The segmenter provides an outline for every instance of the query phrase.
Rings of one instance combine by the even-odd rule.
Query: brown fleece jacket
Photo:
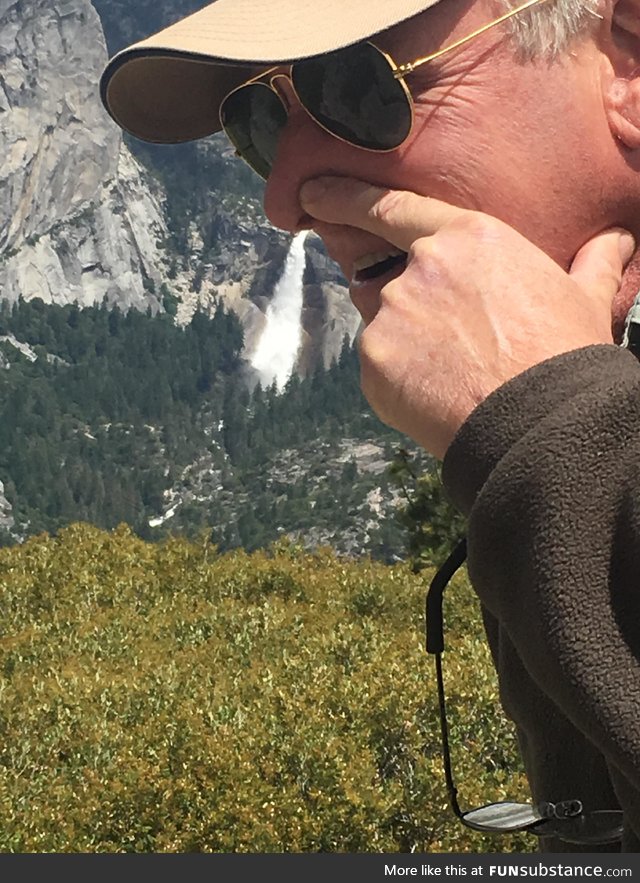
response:
[[[517,727],[521,748],[534,800],[581,799],[587,809],[623,808],[626,831],[621,851],[640,852],[640,363],[627,351],[611,344],[575,350],[532,368],[496,390],[463,424],[443,460],[443,481],[454,503],[469,517],[467,570],[482,604],[487,633],[498,672],[502,705]],[[549,852],[600,851],[593,846],[577,847],[555,840],[542,844]]]

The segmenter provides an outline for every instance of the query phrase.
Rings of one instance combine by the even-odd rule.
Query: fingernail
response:
[[[327,191],[327,184],[326,179],[320,178],[305,181],[300,191],[300,201],[303,206],[312,204],[320,200]]]
[[[635,251],[636,245],[634,237],[630,233],[626,232],[620,235],[619,244],[620,255],[624,264],[628,263]]]

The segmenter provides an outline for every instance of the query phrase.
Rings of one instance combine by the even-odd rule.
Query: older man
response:
[[[219,0],[201,11],[112,59],[103,79],[103,101],[119,124],[143,139],[172,142],[205,136],[224,127],[240,155],[266,180],[265,211],[274,224],[292,232],[313,227],[342,268],[365,326],[360,342],[363,390],[380,416],[444,460],[443,478],[454,500],[469,517],[469,574],[485,609],[486,627],[499,674],[503,705],[516,724],[535,801],[579,801],[586,812],[623,808],[623,845],[546,843],[558,851],[640,850],[640,457],[640,365],[618,345],[628,311],[640,285],[640,260],[633,254],[640,218],[640,0],[538,0],[505,6],[495,0]]]

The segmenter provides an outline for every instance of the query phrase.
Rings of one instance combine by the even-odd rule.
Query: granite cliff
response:
[[[161,263],[157,242],[162,235],[164,222],[159,201],[96,99],[96,85],[106,54],[100,19],[87,0],[0,0],[0,241],[0,290],[6,299],[41,297],[45,302],[91,304],[106,299],[125,308],[158,309],[158,300],[151,289],[161,282]]]
[[[210,305],[220,297],[238,314],[245,328],[248,361],[264,323],[264,314],[288,253],[288,238],[271,228],[254,204],[238,209],[212,199],[217,234],[216,262],[205,262],[197,217],[190,226],[187,249],[176,271],[170,250],[166,200],[162,185],[123,142],[122,135],[103,110],[98,97],[98,81],[108,55],[100,17],[88,0],[0,0],[0,296],[11,301],[39,297],[50,304],[76,302],[83,306],[106,301],[123,309],[162,310],[167,293],[177,298],[176,321],[187,322],[198,304]],[[359,319],[348,299],[343,280],[316,240],[308,239],[302,315],[303,341],[296,369],[303,374],[321,361],[326,365],[338,353],[345,333],[353,338]],[[217,152],[226,163],[224,140],[213,138],[202,149]]]

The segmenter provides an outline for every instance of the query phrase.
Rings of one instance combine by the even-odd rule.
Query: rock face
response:
[[[6,534],[13,535],[15,524],[12,512],[12,508],[5,496],[4,491],[4,485],[2,481],[0,481],[0,532]]]
[[[115,171],[120,144],[118,136],[108,124],[95,96],[95,84],[105,57],[98,18],[92,7],[81,0],[59,0],[53,4],[44,0],[0,0],[0,112],[2,116],[1,142],[3,161],[0,189],[0,246],[4,250],[18,247],[29,237],[43,233],[45,225],[73,214],[95,197],[101,183]]]
[[[215,263],[204,263],[198,229],[190,230],[190,254],[175,271],[166,247],[168,239],[163,190],[123,144],[121,133],[102,108],[97,85],[108,56],[101,22],[89,0],[0,0],[0,296],[11,301],[41,297],[46,303],[91,305],[105,301],[122,309],[161,310],[167,291],[178,298],[176,321],[186,323],[198,305],[207,308],[220,299],[238,314],[244,326],[247,361],[260,338],[270,297],[285,262],[289,244],[288,237],[274,230],[254,206],[238,213],[221,211],[214,219],[217,243]],[[327,365],[339,352],[345,332],[352,337],[359,322],[341,280],[319,244],[310,240],[304,293],[303,340],[296,369],[304,374],[320,361]],[[207,147],[225,156],[226,142],[213,140]]]
[[[333,360],[339,357],[345,336],[353,340],[360,326],[360,317],[350,300],[345,281],[334,262],[328,259],[320,238],[312,234],[306,239],[307,264],[304,280],[304,302],[302,319],[303,331],[303,341],[297,369],[301,375],[311,370],[320,362],[327,369]]]
[[[158,298],[152,293],[165,275],[157,243],[165,233],[162,211],[139,167],[122,143],[121,136],[101,107],[96,86],[107,57],[99,18],[88,0],[0,0],[0,183],[0,290],[6,299],[41,297],[46,302],[91,304],[106,299],[124,308],[158,309]]]
[[[201,283],[197,292],[194,288],[193,279],[187,275],[175,281],[174,288],[180,299],[176,321],[183,325],[188,322],[197,307],[210,309],[216,300],[220,300],[237,314],[243,325],[245,340],[245,354],[248,359],[255,348],[265,322],[265,315],[273,288],[284,265],[289,247],[289,238],[283,233],[269,226],[259,212],[246,209],[244,214],[232,217],[220,214],[217,219],[217,256],[215,262],[202,264]],[[198,235],[197,230],[192,230],[191,265],[200,262]]]

